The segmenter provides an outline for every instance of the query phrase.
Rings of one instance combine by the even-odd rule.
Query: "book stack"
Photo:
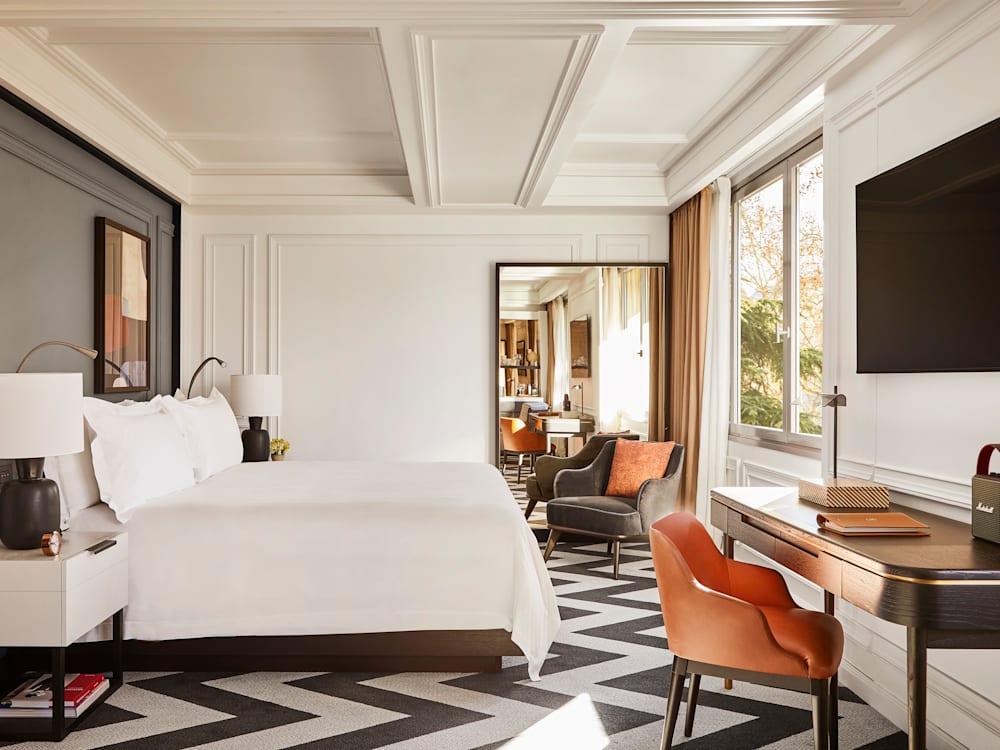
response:
[[[0,700],[0,718],[46,718],[52,716],[52,674],[42,674],[30,677]],[[103,674],[69,674],[65,675],[64,714],[67,718],[75,718],[80,715],[108,689],[109,683]]]

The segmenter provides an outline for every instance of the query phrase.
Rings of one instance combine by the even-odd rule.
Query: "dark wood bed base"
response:
[[[508,630],[496,630],[418,631],[302,636],[258,636],[187,639],[154,642],[129,640],[124,642],[124,664],[127,671],[370,671],[500,672],[502,656],[523,654],[512,641]],[[109,662],[109,642],[74,643],[67,651],[67,669],[78,672],[103,671]]]

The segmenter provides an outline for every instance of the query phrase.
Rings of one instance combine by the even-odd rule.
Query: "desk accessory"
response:
[[[904,513],[891,512],[889,513],[827,513],[817,515],[817,523],[820,528],[845,536],[925,536],[930,533],[927,525],[912,518]]]
[[[41,548],[44,555],[54,557],[59,555],[62,543],[62,538],[59,530],[54,531],[43,535],[41,542]]]
[[[978,457],[976,474],[972,479],[972,536],[996,543],[1000,543],[1000,474],[989,472],[990,459],[994,450],[1000,450],[1000,444],[988,444],[981,449]]]
[[[838,392],[838,387],[834,385],[833,394],[821,394],[822,406],[830,406],[834,409],[833,418],[833,447],[832,476],[815,481],[799,480],[798,487],[800,499],[819,505],[832,508],[889,508],[889,490],[887,486],[856,478],[837,478],[838,441],[837,422],[838,407],[846,405],[846,396]]]
[[[244,462],[254,462],[267,461],[271,452],[269,434],[262,426],[263,416],[280,416],[282,409],[282,383],[280,375],[265,374],[233,375],[230,381],[230,396],[234,412],[249,419],[249,428],[241,433]]]

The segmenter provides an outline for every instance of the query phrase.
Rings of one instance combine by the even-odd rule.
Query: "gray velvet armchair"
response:
[[[630,433],[595,434],[587,442],[582,449],[572,456],[560,457],[550,455],[540,456],[535,460],[534,472],[526,478],[526,493],[528,500],[525,517],[529,518],[538,502],[546,502],[554,497],[554,484],[556,475],[562,470],[583,468],[591,464],[606,443],[620,438],[634,440],[638,440],[638,434]]]
[[[559,472],[554,480],[554,497],[548,501],[546,510],[547,524],[550,531],[544,559],[548,560],[560,536],[563,532],[606,539],[613,558],[614,579],[618,579],[620,543],[624,541],[648,539],[649,529],[654,522],[677,509],[677,498],[684,457],[684,446],[676,443],[671,453],[665,473],[662,477],[651,477],[642,482],[636,498],[604,495],[608,485],[617,442],[606,442],[591,465],[578,469],[566,469]]]

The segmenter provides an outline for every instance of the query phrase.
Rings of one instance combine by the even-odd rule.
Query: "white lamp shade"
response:
[[[250,417],[281,416],[282,407],[282,380],[280,375],[262,374],[252,375],[233,375],[230,380],[230,402],[234,412],[239,416]]]
[[[83,394],[81,373],[20,373],[16,374],[0,374],[0,456],[7,458],[43,458],[47,456],[71,454],[83,451]]]

